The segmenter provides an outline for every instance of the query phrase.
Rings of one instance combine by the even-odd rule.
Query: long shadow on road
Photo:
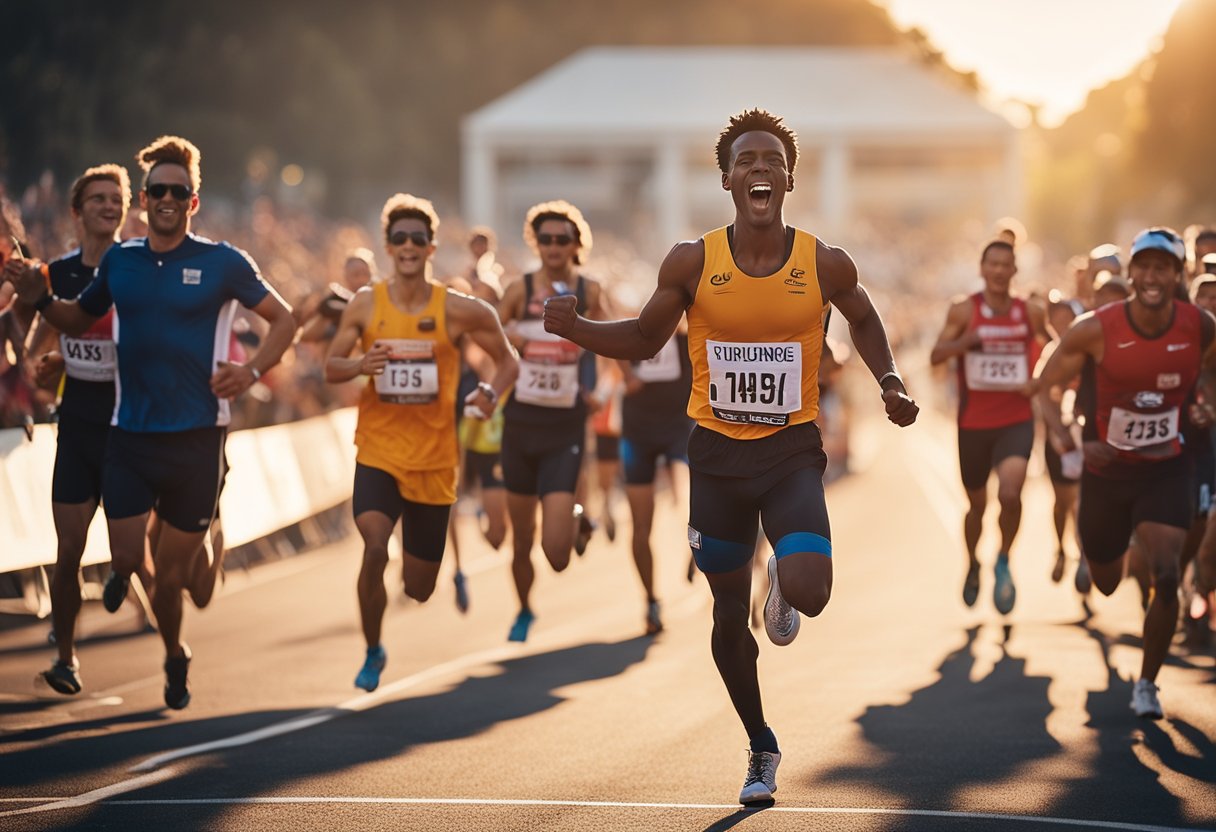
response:
[[[122,795],[124,799],[212,798],[225,799],[275,794],[291,784],[397,757],[417,746],[473,736],[503,722],[527,717],[550,709],[564,700],[553,691],[570,685],[613,677],[643,660],[654,638],[640,637],[620,642],[587,644],[500,662],[500,675],[466,678],[447,692],[393,701],[257,745],[213,755],[194,771],[160,785]],[[130,732],[117,736],[64,741],[51,748],[6,754],[6,768],[20,775],[6,786],[37,785],[57,773],[93,771],[106,756],[128,758],[221,738],[297,716],[303,712],[244,715]],[[22,818],[46,829],[119,828],[126,830],[170,828],[175,812],[187,812],[190,828],[213,828],[231,805],[192,805],[171,811],[165,806],[135,807],[97,805]],[[505,767],[529,766],[529,762],[509,757],[500,762]],[[409,786],[397,775],[385,775],[408,794]]]

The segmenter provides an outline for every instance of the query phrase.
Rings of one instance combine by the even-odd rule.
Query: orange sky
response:
[[[904,29],[915,25],[925,31],[956,69],[976,71],[996,102],[1013,98],[1043,104],[1042,123],[1054,125],[1083,104],[1087,91],[1125,74],[1154,48],[1182,0],[876,0],[887,7],[895,21]]]

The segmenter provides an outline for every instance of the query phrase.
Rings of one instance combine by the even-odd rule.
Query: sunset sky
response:
[[[966,71],[974,70],[997,100],[1014,98],[1043,104],[1042,122],[1052,126],[1082,105],[1088,91],[1126,73],[1154,48],[1182,0],[879,0],[902,28],[916,26],[925,31],[954,67]]]

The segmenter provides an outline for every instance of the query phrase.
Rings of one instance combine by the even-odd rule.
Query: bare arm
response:
[[[1058,452],[1066,452],[1074,448],[1074,442],[1063,422],[1061,411],[1061,397],[1053,394],[1054,388],[1067,386],[1082,370],[1088,357],[1101,358],[1102,330],[1100,322],[1090,313],[1078,319],[1065,333],[1047,360],[1041,366],[1036,380],[1037,396],[1050,441]]]
[[[374,305],[374,298],[370,287],[359,290],[343,312],[337,330],[326,353],[325,370],[326,381],[332,383],[345,382],[364,374],[368,375],[380,373],[386,364],[389,352],[388,347],[383,345],[374,345],[370,351],[354,358],[349,357],[368,322]]]
[[[930,363],[935,366],[944,362],[951,358],[964,354],[979,343],[978,333],[974,330],[968,330],[971,315],[969,301],[965,298],[954,302],[948,312],[945,324],[931,352]]]
[[[269,328],[256,353],[243,365],[221,361],[211,380],[211,391],[219,398],[231,398],[241,394],[256,382],[259,377],[277,364],[286,350],[294,341],[298,326],[290,307],[272,287],[269,293],[251,310],[269,324]]]
[[[665,259],[659,271],[657,288],[638,317],[616,321],[594,322],[574,313],[575,299],[570,296],[551,298],[545,306],[545,326],[547,330],[570,340],[582,347],[605,357],[627,360],[640,360],[653,357],[673,334],[685,310],[692,302],[704,260],[704,250],[701,241],[678,243]]]
[[[474,405],[488,417],[493,411],[494,405],[518,378],[519,367],[517,353],[508,341],[494,309],[486,301],[449,292],[446,301],[449,321],[457,325],[494,363],[495,372],[489,383],[493,391],[493,400],[480,388],[466,398],[466,404]]]

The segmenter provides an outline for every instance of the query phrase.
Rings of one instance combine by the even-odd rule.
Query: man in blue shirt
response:
[[[190,220],[199,207],[200,153],[191,142],[165,135],[136,155],[145,175],[139,203],[148,214],[148,235],[111,248],[101,260],[95,279],[74,302],[55,299],[33,269],[6,266],[5,275],[49,323],[68,335],[81,334],[113,307],[113,335],[116,346],[116,400],[103,471],[102,499],[108,522],[113,571],[103,598],[107,609],[116,611],[126,593],[130,575],[142,558],[148,515],[155,508],[162,527],[155,544],[156,584],[153,607],[166,649],[165,703],[172,709],[184,708],[191,699],[186,679],[191,653],[181,640],[182,598],[216,511],[225,465],[223,448],[230,417],[229,400],[245,391],[280,359],[297,330],[289,307],[262,279],[255,264],[240,250],[190,234]],[[271,325],[259,351],[244,365],[228,362],[231,326],[238,303],[252,310]]]

